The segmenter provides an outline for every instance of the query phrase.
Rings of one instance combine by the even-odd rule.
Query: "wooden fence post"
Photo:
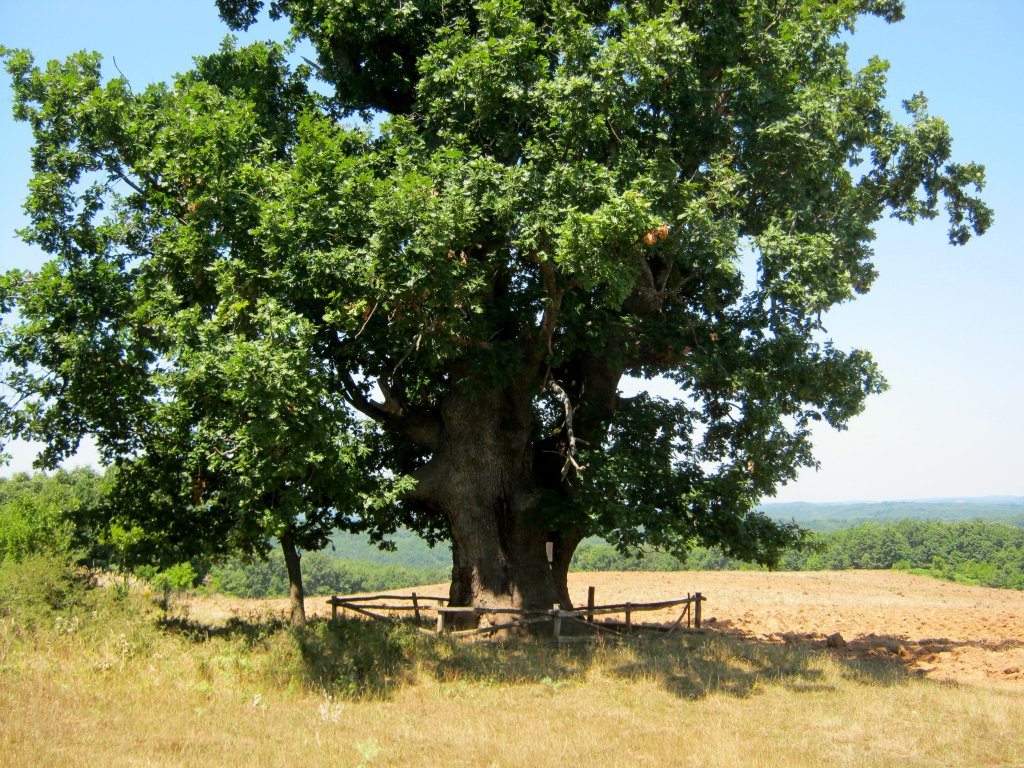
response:
[[[416,593],[412,591],[412,600],[414,609],[414,613],[415,621],[419,624],[421,617],[417,597]]]
[[[587,622],[593,623],[594,621],[595,591],[595,587],[591,585],[588,589],[587,618]]]
[[[331,608],[332,606],[332,621],[337,620],[337,605],[335,601],[337,600],[337,596],[332,594]]]
[[[560,642],[561,618],[560,614],[561,612],[561,608],[559,603],[555,603],[552,608],[553,620],[553,636],[556,643]]]
[[[695,599],[694,628],[699,630],[701,627],[701,603],[703,598],[700,592],[694,594]]]
[[[444,628],[444,613],[440,609],[440,605],[437,613],[436,626],[436,635],[442,635]]]

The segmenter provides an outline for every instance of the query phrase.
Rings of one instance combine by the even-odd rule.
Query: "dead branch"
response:
[[[573,428],[573,408],[570,398],[563,388],[553,379],[549,379],[549,386],[562,403],[564,415],[566,436],[567,440],[565,456],[566,460],[561,471],[562,480],[566,479],[571,468],[577,476],[582,474],[584,467],[580,466],[576,460],[576,439]]]

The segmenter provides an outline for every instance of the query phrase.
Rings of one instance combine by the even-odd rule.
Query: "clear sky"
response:
[[[870,400],[866,411],[842,434],[824,428],[815,438],[822,467],[779,491],[777,501],[833,501],[1024,495],[1024,474],[1019,451],[1024,432],[1024,274],[1023,141],[1019,130],[1024,121],[1024,51],[1018,36],[1024,25],[1024,3],[1019,0],[908,0],[907,20],[895,26],[864,19],[851,42],[850,57],[857,66],[876,53],[892,63],[889,92],[893,106],[921,90],[929,97],[932,112],[945,117],[953,129],[955,158],[985,163],[989,175],[985,199],[996,209],[995,225],[987,235],[962,248],[949,247],[941,221],[910,226],[886,221],[877,228],[876,261],[880,276],[871,293],[830,313],[825,324],[839,346],[872,350],[890,382],[891,390]],[[32,49],[40,61],[85,49],[103,52],[108,75],[118,69],[137,87],[189,68],[191,56],[213,51],[227,32],[217,18],[213,0],[88,0],[38,0],[28,3],[0,0],[0,44]],[[12,236],[23,223],[20,207],[29,173],[30,130],[10,119],[10,89],[3,78],[0,93],[0,268],[37,266],[44,258]],[[29,469],[33,452],[15,445],[13,462],[1,472]],[[262,37],[286,32],[257,27],[252,31]]]

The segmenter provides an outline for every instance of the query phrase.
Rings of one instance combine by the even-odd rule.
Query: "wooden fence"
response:
[[[588,642],[598,639],[602,634],[629,635],[637,628],[633,620],[634,614],[682,607],[679,615],[671,625],[641,625],[643,629],[671,633],[682,627],[699,630],[701,626],[701,604],[708,599],[698,592],[683,598],[656,602],[595,605],[595,588],[589,587],[587,607],[564,611],[558,603],[550,609],[530,610],[497,608],[449,606],[447,597],[419,595],[415,592],[410,595],[333,596],[327,601],[332,609],[332,619],[337,619],[340,609],[379,621],[392,622],[402,621],[401,614],[410,615],[418,631],[429,634],[446,634],[459,637],[485,635],[538,623],[551,622],[553,639],[558,643]],[[508,621],[481,627],[457,630],[450,629],[452,624],[475,623],[484,615],[505,617]],[[433,631],[422,626],[425,616],[429,619],[433,613]],[[611,619],[616,616],[624,616],[624,621]],[[599,622],[596,617],[609,617]]]

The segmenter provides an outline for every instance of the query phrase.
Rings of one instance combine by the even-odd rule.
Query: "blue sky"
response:
[[[986,199],[996,210],[996,222],[990,233],[962,248],[949,247],[941,221],[909,226],[886,220],[879,227],[875,261],[881,276],[869,294],[830,313],[825,324],[840,347],[872,350],[889,380],[891,390],[870,400],[866,411],[842,434],[825,428],[816,435],[821,471],[807,472],[775,497],[780,501],[830,501],[1024,495],[1024,475],[1018,450],[1024,433],[1024,259],[1021,181],[1024,177],[1024,143],[1019,136],[1024,102],[1024,53],[1018,34],[1024,26],[1024,3],[1017,0],[909,0],[906,21],[893,25],[865,19],[851,41],[850,60],[860,65],[875,53],[891,61],[889,92],[893,108],[920,90],[929,97],[932,112],[946,118],[952,129],[956,159],[985,163],[988,175]],[[177,0],[173,3],[118,0],[36,0],[30,4],[0,0],[0,44],[32,49],[40,61],[84,49],[101,51],[109,74],[115,64],[137,87],[189,68],[191,56],[215,50],[227,31],[217,18],[213,0]],[[0,90],[0,268],[37,266],[43,256],[20,243],[12,234],[22,223],[20,206],[29,174],[30,131],[10,119],[10,91],[5,79]],[[25,447],[14,447],[14,461],[4,472],[28,469],[33,455]],[[286,31],[255,27],[260,38]]]

